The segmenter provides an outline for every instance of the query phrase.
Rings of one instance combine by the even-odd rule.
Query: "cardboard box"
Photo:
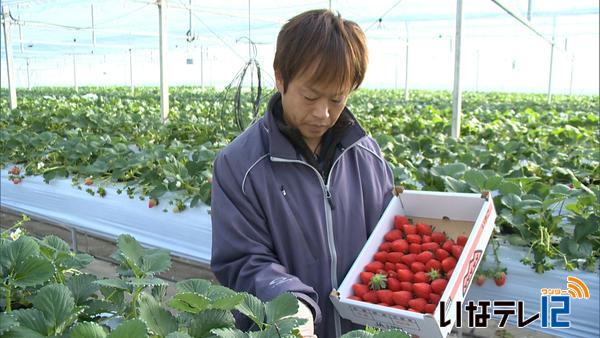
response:
[[[453,193],[404,190],[392,199],[371,235],[337,291],[333,290],[330,297],[340,316],[356,323],[377,327],[384,329],[399,328],[411,334],[429,338],[447,337],[455,323],[457,302],[464,299],[495,226],[496,214],[492,200],[487,194]],[[373,260],[373,256],[378,250],[379,245],[384,242],[384,235],[394,227],[394,215],[404,215],[413,219],[413,223],[424,223],[432,225],[438,230],[446,232],[450,238],[456,239],[459,234],[468,235],[468,240],[439,302],[445,301],[446,306],[444,319],[451,322],[443,328],[440,322],[440,304],[433,314],[422,314],[355,300],[347,298],[353,294],[352,285],[360,282],[359,275],[366,265]]]

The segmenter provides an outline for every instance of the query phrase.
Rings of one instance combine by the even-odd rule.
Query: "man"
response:
[[[298,15],[285,24],[278,35],[274,66],[278,93],[271,98],[266,114],[217,155],[214,166],[211,209],[213,238],[211,269],[222,284],[235,290],[250,292],[266,302],[287,291],[299,298],[299,316],[309,321],[300,328],[304,337],[317,336],[324,338],[338,337],[343,333],[359,327],[339,317],[328,296],[332,289],[338,287],[372,231],[392,196],[393,176],[375,141],[368,136],[345,106],[350,93],[359,87],[364,77],[368,61],[365,36],[358,25],[326,10],[313,10]]]

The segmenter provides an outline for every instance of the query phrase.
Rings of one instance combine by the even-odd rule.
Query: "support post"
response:
[[[30,62],[28,57],[26,60],[26,62],[27,78],[27,82],[28,90],[31,90],[30,71],[30,67],[29,69]]]
[[[4,40],[5,52],[7,68],[7,75],[9,91],[9,107],[11,110],[17,108],[17,103],[16,86],[14,74],[13,59],[13,55],[11,39],[10,31],[11,27],[11,21],[9,9],[7,5],[4,5],[2,8]]]
[[[456,139],[460,138],[462,99],[460,80],[461,53],[462,35],[462,20],[463,16],[462,11],[462,0],[457,0],[456,15],[455,49],[454,72],[453,104],[452,105],[453,109],[451,133],[451,137]]]
[[[72,55],[73,65],[73,72],[74,88],[77,93],[78,91],[77,75],[76,58],[75,54]]]
[[[554,55],[555,43],[556,21],[556,17],[554,17],[553,20],[553,33],[552,40],[550,48],[550,61],[549,72],[548,83],[547,100],[547,104],[551,103],[552,93],[552,87],[553,69]]]
[[[161,114],[163,123],[167,121],[169,110],[169,92],[166,69],[168,44],[167,43],[167,0],[158,0],[159,16],[159,36],[160,54],[160,86],[161,98],[160,102]]]
[[[130,81],[130,91],[133,96],[134,93],[133,77],[132,54],[132,50],[133,49],[129,48],[129,63]]]
[[[405,21],[406,36],[405,55],[405,71],[404,92],[404,100],[407,101],[409,100],[409,90],[408,86],[409,72],[409,36],[408,23],[409,22]]]

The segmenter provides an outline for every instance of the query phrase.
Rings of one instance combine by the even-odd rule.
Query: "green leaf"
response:
[[[265,307],[261,300],[254,296],[248,293],[242,293],[244,297],[242,302],[236,307],[237,310],[246,316],[250,319],[255,323],[260,326],[264,323],[266,314],[265,311]]]
[[[2,338],[45,338],[49,337],[47,335],[43,335],[33,330],[26,327],[20,326],[18,326],[11,329],[11,330],[6,333],[2,335]]]
[[[190,324],[188,333],[193,337],[210,337],[210,333],[213,329],[228,328],[235,328],[235,320],[231,312],[222,310],[208,309],[200,314],[194,315],[193,319]]]
[[[43,312],[44,316],[46,319],[46,324],[51,330],[51,332],[61,333],[63,329],[71,324],[75,320],[74,316],[76,313],[74,300],[70,291],[65,285],[59,284],[51,284],[40,289],[34,298],[32,302],[35,308]]]
[[[507,182],[505,181],[504,183],[500,185],[499,189],[501,194],[504,195],[510,194],[510,193],[514,194],[518,196],[522,195],[522,191],[520,187],[516,184],[512,182]]]
[[[285,336],[292,334],[294,329],[297,329],[300,325],[305,324],[308,320],[295,317],[287,317],[280,319],[273,324],[267,332],[272,333],[268,336],[276,336],[278,332]]]
[[[133,278],[127,282],[129,284],[135,287],[140,287],[159,286],[163,286],[168,285],[168,283],[158,278]]]
[[[65,283],[65,284],[70,290],[74,298],[75,303],[78,305],[82,305],[96,292],[100,289],[100,285],[93,282],[97,280],[97,277],[93,275],[89,274],[80,274],[71,276]]]
[[[56,251],[65,251],[70,252],[70,246],[63,240],[57,236],[55,235],[47,235],[42,241],[42,243],[55,250]]]
[[[151,249],[146,252],[141,258],[141,268],[143,272],[148,273],[159,273],[167,271],[171,266],[171,262],[170,255],[168,251],[163,249]]]
[[[469,170],[464,173],[463,180],[467,182],[476,192],[480,192],[485,189],[485,185],[487,178],[483,173],[477,170]]]
[[[11,264],[17,264],[22,261],[25,261],[27,257],[35,256],[39,256],[39,246],[34,239],[29,236],[21,236],[15,241],[9,244],[8,249],[8,259]]]
[[[93,322],[82,322],[74,325],[70,332],[70,338],[106,338],[106,333],[104,329],[101,325]]]
[[[231,310],[235,309],[243,300],[244,299],[244,295],[240,293],[238,294],[234,294],[228,295],[215,299],[213,299],[211,307],[214,309]]]
[[[192,338],[191,336],[186,333],[182,332],[173,332],[171,333],[164,338]]]
[[[2,335],[6,332],[15,327],[19,326],[19,322],[17,320],[12,314],[4,312],[3,312],[1,313],[0,314],[0,335]]]
[[[457,192],[471,192],[471,190],[468,184],[462,181],[449,176],[444,176],[443,178],[444,184],[446,188],[448,191]]]
[[[182,292],[189,292],[196,293],[204,295],[207,295],[211,284],[209,281],[202,279],[186,279],[188,280],[181,281],[176,284],[177,291]]]
[[[521,202],[521,198],[515,194],[509,193],[501,197],[501,200],[502,204],[512,210],[518,210],[519,207]]]
[[[118,237],[117,241],[117,245],[120,253],[125,259],[130,267],[135,270],[141,270],[140,266],[141,264],[141,258],[144,253],[144,249],[135,238],[127,234],[123,234]]]
[[[585,239],[590,235],[594,233],[599,231],[600,220],[600,216],[592,214],[587,219],[580,216],[575,216],[570,218],[575,225],[574,233],[574,237],[576,242],[580,242]]]
[[[541,209],[543,205],[541,201],[528,199],[526,200],[522,200],[520,204],[519,203],[519,208],[523,210],[536,210]]]
[[[172,332],[177,331],[177,320],[170,312],[162,308],[160,304],[151,296],[146,294],[141,294],[139,301],[139,309],[140,313],[139,318],[143,320],[151,331],[160,336],[165,336]]]
[[[293,295],[289,293],[285,293],[280,295],[271,301],[265,304],[265,308],[267,323],[272,323],[279,320],[284,317],[293,315],[297,313],[298,309],[298,302],[297,298]]]
[[[208,308],[211,304],[211,300],[205,296],[195,293],[183,292],[185,293],[179,293],[174,296],[169,303],[170,306],[177,310],[192,313],[198,313]]]
[[[102,286],[114,288],[122,290],[128,291],[131,289],[127,281],[120,279],[100,279],[102,280],[97,280],[93,282],[98,285]]]
[[[54,273],[54,268],[51,262],[47,258],[31,256],[20,261],[16,264],[11,280],[11,284],[18,287],[31,287],[43,284],[51,279]]]
[[[123,322],[118,326],[109,334],[107,338],[129,338],[133,337],[140,338],[144,338],[148,337],[147,330],[145,323],[138,319],[128,320]]]
[[[378,333],[374,335],[374,338],[408,338],[412,337],[408,334],[402,331],[398,330],[392,330],[388,331],[385,331]]]
[[[345,334],[340,337],[341,338],[373,338],[374,336],[374,334],[368,332],[363,330],[355,330],[357,331],[352,331]]]
[[[215,329],[211,330],[211,333],[221,338],[247,338],[250,336],[246,333],[245,333],[238,329],[230,328],[218,328],[220,329]]]
[[[30,308],[28,309],[21,309],[13,311],[12,313],[19,323],[21,327],[27,328],[32,330],[44,336],[50,335],[49,329],[46,323],[46,319],[41,311],[35,308]]]

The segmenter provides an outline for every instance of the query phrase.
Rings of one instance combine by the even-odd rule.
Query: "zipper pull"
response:
[[[326,198],[330,206],[331,210],[334,210],[335,208],[335,203],[333,199],[333,197],[331,193],[327,187],[326,190]]]

